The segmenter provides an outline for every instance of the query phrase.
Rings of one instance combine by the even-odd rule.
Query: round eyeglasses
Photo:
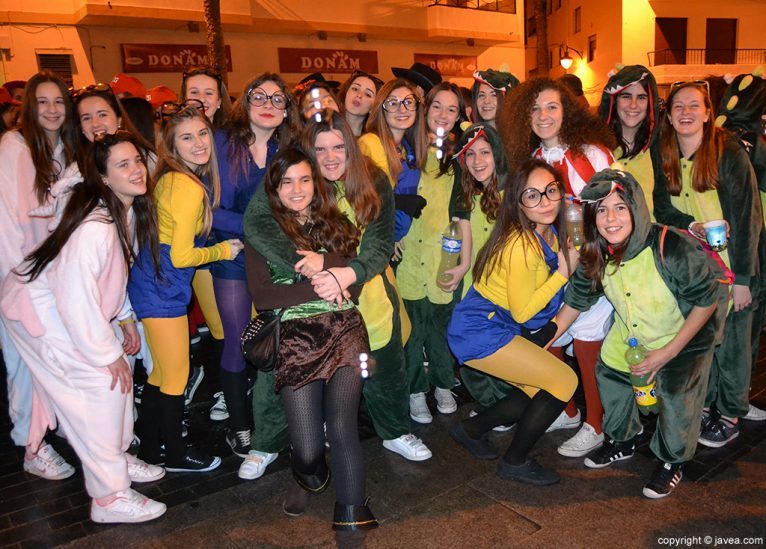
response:
[[[402,104],[407,111],[417,111],[418,101],[414,95],[407,95],[401,100],[395,97],[389,97],[382,103],[382,107],[386,112],[393,113],[399,111]]]
[[[560,201],[563,197],[561,185],[556,181],[551,181],[542,193],[538,190],[534,188],[527,188],[522,193],[519,201],[524,207],[533,208],[539,205],[542,201],[543,194],[547,197],[549,201],[554,202]]]
[[[256,88],[249,91],[247,95],[248,101],[250,105],[258,107],[263,106],[269,101],[270,101],[273,107],[280,110],[284,110],[287,108],[288,100],[287,96],[280,91],[278,91],[271,95],[269,95],[263,90],[259,88]]]

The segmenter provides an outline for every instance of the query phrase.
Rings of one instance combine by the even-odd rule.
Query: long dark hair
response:
[[[647,148],[651,137],[651,118],[654,114],[651,110],[653,107],[652,101],[657,101],[656,97],[647,103],[647,110],[646,115],[636,132],[634,141],[632,146],[629,146],[623,137],[622,123],[617,110],[621,91],[617,93],[618,99],[613,102],[612,108],[609,117],[609,126],[612,130],[616,138],[618,143],[623,149],[623,158],[628,159],[632,158]],[[635,82],[651,97],[651,93],[648,77]]]
[[[241,174],[248,174],[250,158],[249,148],[255,141],[256,137],[251,127],[249,98],[252,91],[268,81],[274,82],[287,99],[286,118],[274,131],[272,138],[278,141],[280,149],[286,146],[294,137],[299,126],[298,112],[291,97],[290,90],[282,78],[277,73],[265,72],[250,81],[245,87],[243,93],[236,101],[229,116],[229,121],[225,128],[227,135],[227,141],[229,152],[226,159],[232,166],[235,180]]]
[[[307,121],[301,136],[302,147],[311,154],[315,161],[315,144],[317,137],[320,133],[329,132],[334,130],[340,132],[344,142],[346,154],[346,167],[343,180],[346,196],[353,209],[358,227],[364,228],[377,218],[382,208],[382,201],[375,189],[373,181],[372,170],[377,170],[361,152],[349,124],[341,114],[331,109],[324,109],[321,113],[321,121],[317,122],[314,118]]]
[[[187,101],[187,81],[190,77],[202,75],[212,78],[216,81],[221,104],[214,116],[212,121],[212,125],[217,128],[222,127],[226,123],[232,109],[232,105],[226,85],[220,72],[215,68],[208,66],[196,66],[185,69],[182,75],[181,94],[181,101]]]
[[[25,258],[25,270],[18,273],[22,276],[27,277],[29,282],[35,280],[43,271],[61,252],[74,232],[97,207],[104,207],[108,214],[101,217],[99,221],[115,224],[127,270],[135,259],[134,245],[127,217],[127,210],[121,199],[106,185],[107,165],[113,147],[121,143],[130,143],[135,147],[145,166],[145,157],[135,136],[125,131],[119,131],[115,134],[100,136],[89,148],[86,160],[83,164],[83,182],[75,185],[66,206],[61,220],[57,227],[39,247]],[[152,198],[152,183],[147,170],[147,194],[134,197],[133,207],[136,241],[139,249],[145,246],[149,247],[154,262],[155,272],[159,275],[159,242],[156,215]]]
[[[266,194],[274,217],[284,232],[294,243],[298,249],[317,250],[321,248],[343,255],[351,255],[359,244],[360,232],[338,209],[334,199],[334,194],[322,177],[312,157],[296,144],[279,151],[274,157],[268,169],[264,182]],[[309,207],[309,219],[304,227],[299,223],[298,214],[285,207],[279,199],[278,190],[288,169],[293,166],[305,162],[310,166],[314,187],[313,197]]]
[[[426,120],[425,128],[428,133],[430,130],[427,123],[428,112],[438,93],[444,91],[453,93],[457,97],[458,103],[458,117],[452,129],[444,138],[442,149],[443,155],[439,162],[439,169],[438,176],[444,175],[452,168],[451,157],[455,147],[455,143],[459,140],[462,133],[461,127],[461,123],[467,120],[465,112],[465,105],[462,94],[459,87],[455,84],[450,82],[441,82],[433,87],[426,95],[425,100],[424,116]]]
[[[375,91],[375,96],[379,92],[383,84],[383,81],[372,75],[363,71],[357,70],[351,74],[347,80],[342,83],[338,90],[337,97],[338,104],[341,113],[345,115],[346,108],[345,105],[346,98],[351,87],[357,79],[362,77],[370,79],[373,83]],[[362,130],[365,126],[369,117],[369,112],[364,118],[362,124]]]
[[[381,142],[386,155],[388,170],[392,179],[392,185],[396,184],[397,179],[402,170],[400,154],[392,133],[385,119],[385,113],[383,109],[383,103],[395,89],[406,88],[415,98],[419,97],[415,86],[407,80],[401,78],[397,78],[386,83],[379,91],[373,104],[364,131],[377,135]],[[423,169],[427,160],[428,146],[428,139],[426,130],[422,103],[418,102],[417,112],[413,126],[406,130],[404,138],[412,148],[415,155],[415,164],[417,168]]]
[[[73,107],[66,84],[57,76],[49,71],[43,71],[31,77],[25,86],[22,103],[20,120],[21,132],[29,148],[35,170],[34,190],[36,198],[41,205],[45,202],[50,186],[55,182],[65,167],[75,160],[76,129],[74,124]],[[64,149],[64,166],[60,166],[54,158],[54,150],[38,120],[39,111],[37,103],[36,93],[39,85],[48,82],[55,84],[61,92],[65,108],[65,117],[59,133]]]
[[[538,169],[546,171],[552,179],[557,182],[563,197],[564,191],[560,176],[556,170],[540,159],[527,159],[509,178],[508,186],[505,192],[497,220],[487,241],[478,254],[473,271],[473,277],[474,281],[480,281],[483,275],[486,280],[497,266],[504,249],[517,239],[521,239],[526,253],[530,249],[542,256],[542,251],[537,238],[534,234],[535,225],[525,214],[521,205],[521,197],[531,174]],[[567,251],[566,241],[567,237],[563,204],[553,224],[558,233],[559,246],[564,252],[566,263],[571,267]]]
[[[502,199],[500,192],[501,185],[505,183],[507,176],[507,161],[500,137],[495,128],[487,124],[476,124],[467,128],[461,139],[466,140],[480,130],[483,135],[477,138],[475,142],[481,139],[485,140],[489,145],[493,155],[494,169],[492,176],[485,186],[475,179],[468,168],[464,153],[453,162],[461,168],[456,172],[461,174],[459,181],[462,205],[469,211],[473,211],[474,205],[474,196],[480,195],[479,207],[489,221],[495,221],[498,216]]]
[[[149,141],[137,129],[108,84],[99,84],[95,87],[88,87],[73,91],[71,95],[75,114],[74,119],[78,136],[77,152],[78,162],[82,171],[82,163],[90,148],[90,143],[83,133],[80,118],[79,107],[82,101],[88,98],[95,97],[103,99],[111,109],[118,121],[120,128],[127,131],[135,136],[137,145],[144,155],[155,151],[154,140]]]
[[[546,90],[553,90],[559,93],[563,111],[562,125],[559,134],[560,144],[569,146],[574,156],[583,156],[582,147],[587,144],[604,146],[610,150],[615,149],[615,138],[604,121],[588,112],[577,100],[569,89],[558,81],[540,77],[529,80],[514,88],[505,100],[506,104],[498,116],[497,127],[505,144],[509,162],[512,169],[517,169],[525,160],[529,158],[542,141],[534,132],[531,125],[531,112],[536,100],[540,93]]]
[[[581,248],[580,259],[586,278],[591,279],[591,287],[595,292],[603,289],[602,282],[608,264],[619,265],[628,247],[630,236],[623,242],[617,245],[609,244],[600,234],[596,225],[597,210],[601,202],[584,203],[583,212],[583,224],[585,243]],[[620,196],[627,205],[629,203],[626,193],[618,186],[614,192]],[[635,221],[633,209],[629,208],[632,226],[631,235],[635,229]]]

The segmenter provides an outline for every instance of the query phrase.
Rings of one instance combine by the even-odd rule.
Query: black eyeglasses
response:
[[[247,95],[249,105],[260,107],[265,105],[269,101],[271,101],[272,106],[279,110],[286,110],[288,103],[288,99],[286,95],[280,91],[276,91],[273,95],[268,95],[265,91],[260,88],[254,88],[249,91]]]
[[[519,201],[524,207],[533,208],[539,205],[542,201],[543,194],[547,197],[549,201],[554,202],[560,201],[563,196],[560,184],[556,181],[551,181],[542,193],[538,190],[533,188],[528,188],[523,191],[519,200]]]
[[[114,95],[112,88],[109,84],[101,83],[93,84],[78,89],[70,88],[69,91],[72,99],[76,101],[84,96],[91,96],[89,95],[108,93],[106,94]]]
[[[419,101],[414,95],[410,94],[401,99],[394,97],[387,98],[382,104],[382,108],[387,112],[392,113],[399,111],[402,104],[407,111],[416,111],[418,106]]]
[[[694,80],[692,81],[677,81],[672,83],[670,87],[670,91],[671,93],[678,88],[683,87],[687,85],[693,85],[697,87],[704,87],[706,91],[708,96],[710,95],[710,83],[706,80]]]
[[[220,82],[222,78],[220,71],[211,67],[201,66],[197,67],[191,67],[184,70],[182,74],[182,78],[186,79],[193,76],[202,75],[208,76],[215,79]]]
[[[203,103],[196,99],[188,99],[182,103],[169,101],[162,104],[158,111],[158,117],[162,120],[173,117],[183,115],[187,113],[204,116],[205,109]]]

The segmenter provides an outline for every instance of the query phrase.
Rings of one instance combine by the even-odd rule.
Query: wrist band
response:
[[[123,326],[136,323],[136,319],[132,317],[128,317],[128,318],[118,321],[118,326],[122,327]]]

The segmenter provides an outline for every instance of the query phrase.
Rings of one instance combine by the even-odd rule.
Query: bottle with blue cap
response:
[[[441,256],[439,267],[437,273],[437,282],[445,283],[450,281],[450,276],[446,276],[445,272],[457,266],[459,262],[463,236],[461,227],[459,222],[459,218],[453,217],[442,233]]]
[[[659,413],[655,379],[650,383],[647,381],[650,374],[646,374],[642,376],[638,376],[631,373],[630,379],[638,409],[643,415],[647,415],[651,413]],[[643,361],[646,355],[646,350],[643,346],[639,344],[637,338],[630,338],[627,342],[629,346],[625,353],[626,360],[630,366],[636,365]]]

